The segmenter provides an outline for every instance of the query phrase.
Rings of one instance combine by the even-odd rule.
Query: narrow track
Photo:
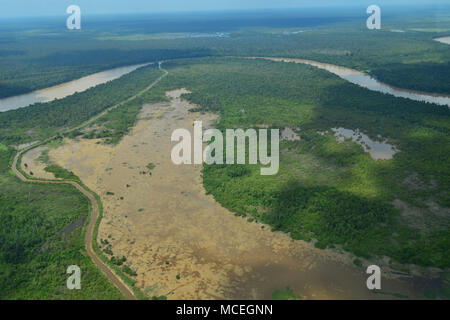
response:
[[[11,169],[18,178],[24,182],[33,183],[64,184],[69,184],[73,186],[89,199],[91,207],[90,219],[87,226],[85,234],[85,249],[92,261],[101,271],[114,286],[121,292],[125,299],[130,300],[136,300],[133,290],[104,262],[100,258],[96,253],[93,247],[93,239],[97,236],[94,232],[96,223],[99,217],[99,208],[97,200],[92,193],[83,186],[74,181],[66,180],[48,180],[30,179],[25,176],[17,167],[18,160],[22,155],[30,150],[48,142],[56,138],[58,136],[54,136],[39,143],[37,143],[30,147],[20,151],[14,157]],[[159,62],[159,69],[163,71],[164,73],[148,87],[120,103],[111,107],[80,125],[64,132],[67,133],[84,127],[90,124],[108,112],[141,95],[149,90],[168,74],[168,72],[161,68],[161,62]]]

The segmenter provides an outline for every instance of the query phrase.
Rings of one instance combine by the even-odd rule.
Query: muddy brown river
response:
[[[56,99],[60,99],[78,92],[82,92],[88,89],[118,78],[148,64],[147,63],[116,68],[89,75],[72,81],[29,93],[11,97],[0,99],[0,112],[17,109],[31,105],[35,103],[48,102]]]
[[[352,83],[368,89],[374,91],[392,95],[396,97],[407,98],[412,100],[448,106],[450,109],[450,95],[437,94],[415,91],[397,88],[384,83],[377,80],[367,74],[354,69],[344,67],[315,61],[311,60],[288,58],[260,57],[263,59],[275,61],[291,62],[305,64],[326,70]],[[253,60],[256,57],[252,57]]]

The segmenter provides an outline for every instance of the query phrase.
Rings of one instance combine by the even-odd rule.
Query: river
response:
[[[434,39],[436,41],[446,44],[450,45],[450,36],[446,36],[448,37],[442,37]]]
[[[381,82],[367,74],[354,69],[344,67],[331,64],[323,63],[311,60],[288,58],[261,57],[264,59],[275,61],[292,62],[305,64],[326,70],[352,83],[368,89],[374,91],[380,92],[392,95],[396,97],[408,98],[413,100],[443,105],[450,107],[450,96],[446,95],[429,93],[415,91],[397,88]]]
[[[17,109],[31,105],[35,103],[52,101],[52,100],[64,98],[77,92],[82,92],[88,89],[118,78],[135,70],[150,63],[146,63],[144,64],[140,64],[121,67],[108,70],[92,74],[84,77],[47,88],[20,95],[0,99],[0,112]]]

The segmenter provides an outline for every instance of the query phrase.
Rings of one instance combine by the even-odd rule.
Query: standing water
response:
[[[371,157],[375,160],[387,160],[392,158],[398,151],[396,147],[390,144],[385,141],[374,141],[372,140],[358,129],[355,130],[347,129],[341,127],[339,128],[332,128],[332,129],[338,141],[342,142],[346,139],[350,139],[355,142],[359,144],[363,147],[364,151],[369,153]]]

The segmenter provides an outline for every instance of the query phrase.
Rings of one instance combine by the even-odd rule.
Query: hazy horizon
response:
[[[401,6],[407,9],[414,8],[414,6],[435,6],[438,8],[449,5],[447,0],[434,0],[430,1],[422,0],[380,0],[376,1],[354,0],[349,0],[342,4],[336,3],[336,1],[324,0],[307,1],[297,0],[281,0],[277,1],[269,0],[233,0],[214,2],[203,0],[196,0],[188,2],[181,0],[167,0],[163,1],[159,0],[129,0],[125,2],[121,1],[95,0],[96,2],[89,0],[2,0],[3,7],[0,11],[0,18],[41,17],[66,15],[66,8],[70,5],[74,4],[80,6],[84,15],[114,15],[137,14],[153,14],[198,13],[213,12],[236,11],[246,11],[296,9],[327,8],[349,8],[366,7],[372,4],[388,7]]]

